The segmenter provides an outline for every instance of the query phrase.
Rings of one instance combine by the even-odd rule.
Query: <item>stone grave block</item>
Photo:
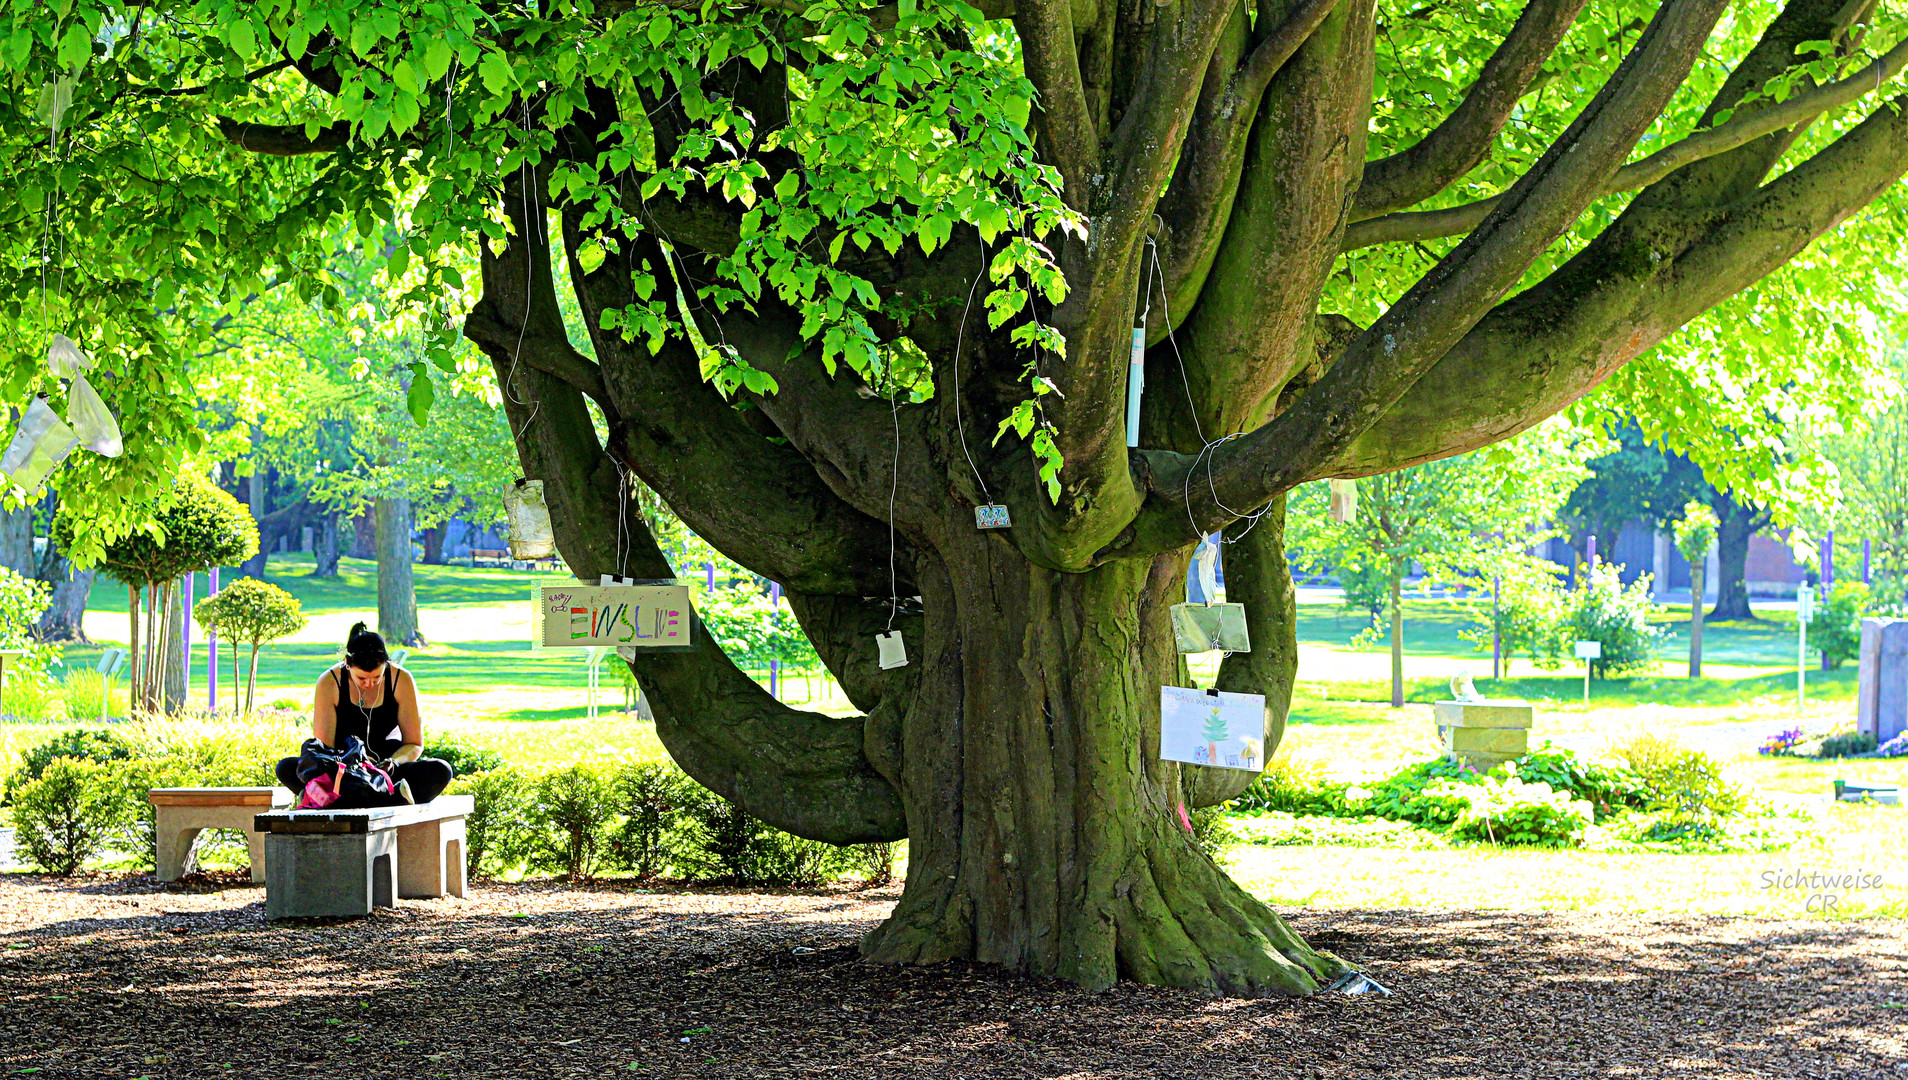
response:
[[[1887,742],[1908,727],[1908,619],[1867,618],[1862,621],[1859,657],[1857,712],[1857,731],[1874,735],[1878,744]]]
[[[1500,699],[1438,701],[1434,705],[1434,718],[1447,759],[1462,762],[1482,771],[1522,756],[1528,751],[1528,737],[1535,713],[1531,705],[1523,701]]]

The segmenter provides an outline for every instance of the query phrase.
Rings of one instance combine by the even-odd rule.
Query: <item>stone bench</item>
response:
[[[175,881],[189,871],[194,842],[203,829],[233,829],[244,835],[248,846],[251,878],[254,882],[265,881],[264,841],[252,831],[253,819],[262,810],[292,805],[292,794],[281,787],[231,787],[227,788],[171,788],[150,790],[147,795],[155,813],[155,871],[160,881]]]
[[[427,804],[355,810],[279,810],[255,815],[254,830],[264,836],[268,918],[369,915],[375,907],[394,906],[396,898],[432,898],[448,894],[463,897],[466,890],[465,819],[474,809],[474,797],[467,795],[443,795]]]

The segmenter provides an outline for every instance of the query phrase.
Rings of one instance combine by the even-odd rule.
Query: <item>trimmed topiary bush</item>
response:
[[[528,831],[528,861],[532,868],[559,872],[574,880],[591,879],[607,849],[611,828],[617,813],[615,789],[601,768],[588,763],[580,763],[541,774],[535,782],[525,820]]]
[[[249,647],[249,665],[246,678],[245,713],[251,713],[254,703],[258,654],[264,644],[295,634],[307,624],[299,601],[283,589],[250,576],[233,582],[197,605],[193,615],[200,624],[235,644]],[[237,680],[239,655],[235,649],[232,658],[235,684]]]

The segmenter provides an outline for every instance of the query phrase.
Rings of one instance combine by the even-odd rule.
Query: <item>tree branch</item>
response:
[[[1333,368],[1290,409],[1245,437],[1219,446],[1197,464],[1204,484],[1186,483],[1195,461],[1151,455],[1158,481],[1148,495],[1149,511],[1099,557],[1127,557],[1172,549],[1297,485],[1369,428],[1498,301],[1596,196],[1605,180],[1680,87],[1728,0],[1668,0],[1613,77],[1532,170],[1516,184],[1490,218],[1348,347]]]
[[[220,133],[228,141],[247,151],[277,156],[293,156],[332,152],[348,144],[350,136],[350,124],[345,121],[337,121],[321,129],[315,138],[307,137],[304,126],[247,123],[227,117],[219,117],[217,122]]]
[[[1849,78],[1804,92],[1761,110],[1733,117],[1724,124],[1695,133],[1617,170],[1601,194],[1608,195],[1645,188],[1694,162],[1722,154],[1769,135],[1810,122],[1825,113],[1850,104],[1876,92],[1908,66],[1908,38]],[[1393,214],[1356,223],[1347,229],[1342,250],[1352,250],[1381,243],[1430,239],[1466,233],[1484,220],[1500,201],[1502,195],[1452,208]]]
[[[1529,0],[1515,27],[1495,51],[1457,109],[1409,149],[1368,163],[1350,219],[1355,222],[1415,204],[1437,193],[1481,162],[1519,101],[1574,22],[1587,0]]]

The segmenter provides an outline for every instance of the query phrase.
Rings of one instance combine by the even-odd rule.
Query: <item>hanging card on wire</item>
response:
[[[1330,479],[1329,484],[1330,501],[1328,514],[1331,520],[1343,524],[1355,523],[1357,513],[1357,489],[1355,480],[1347,479]]]
[[[1172,686],[1161,686],[1160,759],[1261,772],[1264,766],[1265,696]]]

